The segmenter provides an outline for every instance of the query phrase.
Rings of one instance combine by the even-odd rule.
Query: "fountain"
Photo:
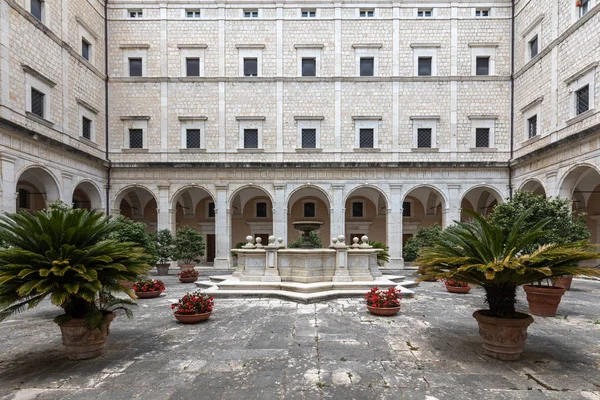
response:
[[[303,232],[303,237],[304,241],[300,246],[300,248],[305,249],[311,249],[316,247],[310,240],[310,233],[319,229],[323,223],[319,221],[296,221],[298,222],[291,222],[295,229]]]

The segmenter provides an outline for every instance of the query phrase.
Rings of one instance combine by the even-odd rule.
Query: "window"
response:
[[[529,47],[530,59],[534,58],[538,53],[538,37],[536,34],[529,42]]]
[[[244,76],[249,77],[256,77],[258,74],[258,59],[256,58],[244,58]]]
[[[430,128],[419,128],[417,131],[417,147],[420,148],[431,148],[432,146],[432,129]]]
[[[200,18],[201,15],[200,10],[192,10],[188,9],[187,11],[186,9],[186,18]]]
[[[580,18],[584,16],[588,12],[590,8],[591,0],[582,0],[581,3],[581,5],[579,7],[579,16]]]
[[[432,57],[419,57],[418,60],[418,75],[421,76],[431,76],[432,74]]]
[[[128,12],[129,18],[141,18],[143,17],[143,13],[142,10],[129,10]]]
[[[43,22],[42,17],[43,19],[43,4],[42,0],[31,0],[30,6],[31,8],[31,14],[37,19],[42,22]]]
[[[478,148],[489,148],[490,146],[490,129],[488,128],[476,128],[475,133],[475,147]]]
[[[142,75],[142,58],[129,58],[129,76],[132,77],[141,77]]]
[[[363,58],[360,58],[360,76],[374,76],[374,58],[372,57],[367,57]]]
[[[87,60],[90,61],[90,51],[91,45],[84,39],[82,39],[82,57]]]
[[[44,119],[44,110],[45,94],[31,87],[31,113],[32,113]]]
[[[489,17],[490,15],[490,9],[476,9],[475,12],[475,16],[478,17]]]
[[[129,148],[135,149],[138,148],[143,148],[143,129],[129,129]]]
[[[244,18],[258,18],[258,10],[244,10]]]
[[[362,202],[353,202],[352,205],[352,217],[356,218],[360,218],[364,217],[364,203]]]
[[[303,210],[304,218],[312,218],[316,217],[316,203],[312,202],[307,202],[303,204]]]
[[[302,76],[316,76],[316,58],[302,58]]]
[[[29,201],[29,193],[24,189],[19,189],[18,192],[18,202],[19,206],[17,206],[21,209],[26,209],[30,208]]]
[[[410,202],[405,201],[404,203],[403,201],[403,217],[411,217],[411,209],[412,203]]]
[[[208,205],[208,214],[207,212],[208,218],[215,218],[215,203],[213,202],[209,202]]]
[[[374,129],[372,128],[360,128],[359,133],[359,147],[362,148],[373,148],[374,146]]]
[[[365,18],[369,18],[374,17],[374,10],[372,9],[361,9],[359,12],[359,17]]]
[[[304,18],[316,18],[316,10],[307,10],[303,9],[301,12],[301,17]]]
[[[201,132],[200,129],[186,129],[186,148],[192,149],[195,148],[201,148],[201,144],[200,135]]]
[[[195,77],[200,76],[200,59],[198,58],[186,58],[186,76],[190,77],[197,76]]]
[[[89,118],[83,117],[82,118],[82,137],[86,139],[91,140],[91,128],[92,122]]]
[[[476,75],[489,75],[489,71],[490,57],[476,57]]]
[[[588,84],[575,92],[575,96],[576,106],[575,104],[576,111],[576,115],[581,114],[589,110],[590,104],[589,100],[590,88]]]
[[[265,202],[257,202],[256,205],[256,217],[259,218],[266,218],[267,216],[267,203]]]
[[[316,148],[317,134],[317,130],[315,129],[310,129],[304,128],[306,129],[302,129],[302,148]]]
[[[433,15],[433,10],[431,9],[418,9],[417,13],[417,17],[432,17]]]
[[[254,148],[255,149],[259,147],[258,144],[258,129],[244,129],[244,148],[250,149]]]
[[[531,138],[535,137],[537,134],[537,115],[533,115],[532,117],[528,118],[527,122],[528,128],[528,137]]]

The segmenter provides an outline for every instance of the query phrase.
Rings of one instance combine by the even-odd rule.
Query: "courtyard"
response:
[[[4,320],[0,345],[0,397],[11,399],[276,399],[600,399],[600,281],[576,279],[563,299],[555,318],[534,317],[520,362],[501,362],[485,356],[472,312],[485,307],[483,289],[475,288],[467,295],[449,294],[440,282],[423,282],[415,290],[415,297],[403,300],[401,313],[393,317],[375,317],[368,313],[361,299],[341,299],[315,304],[302,304],[270,298],[215,299],[215,309],[209,320],[197,325],[181,325],[173,317],[169,302],[193,290],[193,285],[180,283],[174,275],[162,277],[167,289],[160,298],[139,301],[132,321],[120,314],[112,325],[104,356],[86,361],[69,361],[64,352],[58,327],[51,320],[63,311],[45,302],[35,309]],[[523,290],[519,288],[517,310],[528,311]]]

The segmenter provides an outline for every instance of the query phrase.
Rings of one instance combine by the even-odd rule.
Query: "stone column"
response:
[[[282,183],[275,183],[274,186],[275,194],[273,208],[273,235],[276,238],[283,238],[283,243],[287,243],[287,206],[285,202],[285,192],[286,184]]]
[[[344,241],[344,235],[340,235],[332,240],[333,243],[331,247],[336,250],[335,269],[334,275],[332,278],[332,282],[351,282],[352,278],[349,273],[348,266],[348,247]]]
[[[330,207],[330,234],[332,238],[341,235],[345,236],[345,207],[343,194],[344,184],[340,183],[334,183],[331,185],[333,196],[333,203]],[[328,243],[331,238],[322,238],[323,244]]]
[[[557,178],[557,171],[552,171],[546,174],[546,196],[549,197],[560,196],[571,200],[572,196],[572,192],[568,193],[567,191],[563,191],[558,187]]]
[[[448,205],[446,203],[443,218],[443,228],[450,226],[456,221],[460,221],[461,207],[461,203],[460,194],[461,184],[448,184]]]
[[[275,236],[270,236],[268,245],[264,247],[266,259],[266,265],[264,275],[262,279],[263,282],[281,282],[281,278],[279,274],[278,267],[278,256],[277,258],[278,247]]]
[[[216,184],[217,195],[215,209],[215,225],[216,247],[216,252],[214,262],[214,269],[230,269],[230,260],[231,238],[229,211],[227,205],[227,198],[228,184]]]
[[[71,205],[74,203],[72,201],[74,188],[73,187],[73,175],[69,173],[63,172],[61,173],[62,181],[62,193],[61,198],[65,200],[62,201],[66,204]],[[51,202],[57,200],[47,199]]]
[[[402,190],[402,184],[389,184],[390,202],[387,209],[387,244],[389,247],[389,260],[387,268],[391,269],[404,268],[404,263],[402,253],[403,213]]]
[[[159,192],[158,199],[158,204],[157,217],[158,215],[157,228],[158,230],[169,229],[171,228],[171,223],[170,219],[171,215],[170,210],[171,208],[169,202],[169,193],[170,185],[158,185]]]
[[[15,173],[15,166],[16,158],[3,153],[0,158],[2,164],[1,168],[2,174],[2,211],[7,212],[16,212],[17,189],[16,187],[17,183]]]

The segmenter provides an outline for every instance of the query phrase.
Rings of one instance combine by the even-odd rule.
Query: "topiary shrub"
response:
[[[323,248],[322,243],[320,238],[316,232],[311,230],[310,235],[310,242],[313,243],[314,247],[317,248]],[[301,244],[304,242],[304,238],[302,235],[298,237],[287,246],[290,248],[300,248]]]
[[[178,230],[177,231],[175,237],[175,251],[174,255],[175,259],[182,261],[185,264],[192,264],[199,261],[199,257],[204,256],[205,246],[203,236],[192,228],[187,226]]]
[[[152,266],[157,263],[157,253],[156,242],[152,235],[146,231],[146,223],[140,222],[136,222],[120,214],[114,221],[116,228],[111,234],[111,238],[121,242],[132,242],[137,244],[144,248],[145,252],[148,257],[145,261]]]
[[[416,235],[407,240],[404,246],[403,254],[404,261],[411,262],[417,259],[418,253],[421,248],[433,246],[441,235],[442,231],[441,227],[437,224],[430,225],[432,226],[421,228]]]

